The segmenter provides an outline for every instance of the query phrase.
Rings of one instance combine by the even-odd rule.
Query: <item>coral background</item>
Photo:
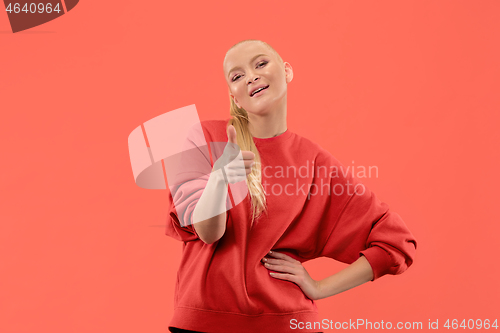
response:
[[[499,160],[500,22],[498,1],[312,1],[308,2],[270,1],[237,2],[233,1],[106,1],[86,0],[62,17],[23,32],[12,33],[5,11],[0,12],[0,130],[1,172],[0,231],[1,274],[0,331],[12,333],[45,332],[166,332],[172,314],[175,279],[183,244],[164,235],[167,214],[167,191],[142,189],[134,183],[126,139],[133,129],[157,115],[195,103],[201,120],[229,118],[227,87],[221,69],[226,50],[241,39],[256,38],[269,42],[294,69],[294,78],[288,88],[288,129],[323,146],[345,165],[378,166],[379,174],[363,182],[403,218],[418,241],[416,261],[402,276],[387,276],[318,302],[320,317],[339,322],[361,319],[377,322],[421,321],[426,329],[429,321],[439,320],[440,330],[447,319],[499,319],[500,298],[498,257],[499,213]],[[323,279],[347,266],[324,257],[304,264],[313,279]]]

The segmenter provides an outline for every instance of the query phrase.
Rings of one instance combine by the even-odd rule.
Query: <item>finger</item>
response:
[[[231,143],[237,144],[237,138],[236,140],[237,135],[236,131],[233,125],[229,125],[227,128],[227,130],[228,142]]]
[[[254,163],[254,161],[252,160],[244,160],[244,164],[245,168],[252,168],[252,167]]]
[[[241,159],[236,158],[226,165],[227,169],[232,170],[240,170],[251,167],[250,166],[251,162],[248,163]]]
[[[289,256],[285,254],[274,251],[270,251],[269,255],[273,257],[285,260],[294,263],[299,261],[297,260],[296,260]]]
[[[231,171],[227,172],[226,173],[227,176],[236,178],[241,177],[246,177],[246,172],[242,170],[229,170]]]
[[[246,179],[247,175],[245,172],[239,171],[241,172],[230,172],[226,174],[228,178],[229,179],[234,183],[242,181],[245,179]]]
[[[295,275],[299,272],[298,271],[295,267],[293,267],[282,265],[274,265],[267,263],[265,263],[264,266],[268,269],[273,271]]]
[[[247,160],[251,160],[255,159],[255,154],[253,152],[249,151],[241,151],[242,153],[243,159]]]
[[[292,267],[296,267],[297,265],[297,263],[286,261],[282,259],[274,259],[268,258],[264,258],[261,260],[265,263],[269,263],[271,265],[279,265]]]
[[[278,273],[270,272],[270,275],[275,278],[277,278],[283,280],[290,281],[295,283],[294,279],[295,280],[293,275],[287,274]]]

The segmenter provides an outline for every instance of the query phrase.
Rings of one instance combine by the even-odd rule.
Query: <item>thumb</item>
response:
[[[229,125],[227,129],[228,142],[232,143],[237,144],[237,140],[236,138],[237,134],[235,129],[233,125]]]

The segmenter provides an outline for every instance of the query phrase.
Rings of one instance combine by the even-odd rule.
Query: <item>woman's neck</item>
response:
[[[250,122],[249,125],[249,129],[253,137],[260,138],[269,138],[277,136],[283,133],[287,130],[286,105],[284,107],[273,110],[262,115],[251,114],[249,113]]]

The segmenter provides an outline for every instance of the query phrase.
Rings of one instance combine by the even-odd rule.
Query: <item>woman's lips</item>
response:
[[[267,90],[268,87],[269,89],[269,85],[267,86],[266,87],[262,89],[258,92],[252,95],[251,97],[255,97],[259,96],[263,94],[265,90]]]

